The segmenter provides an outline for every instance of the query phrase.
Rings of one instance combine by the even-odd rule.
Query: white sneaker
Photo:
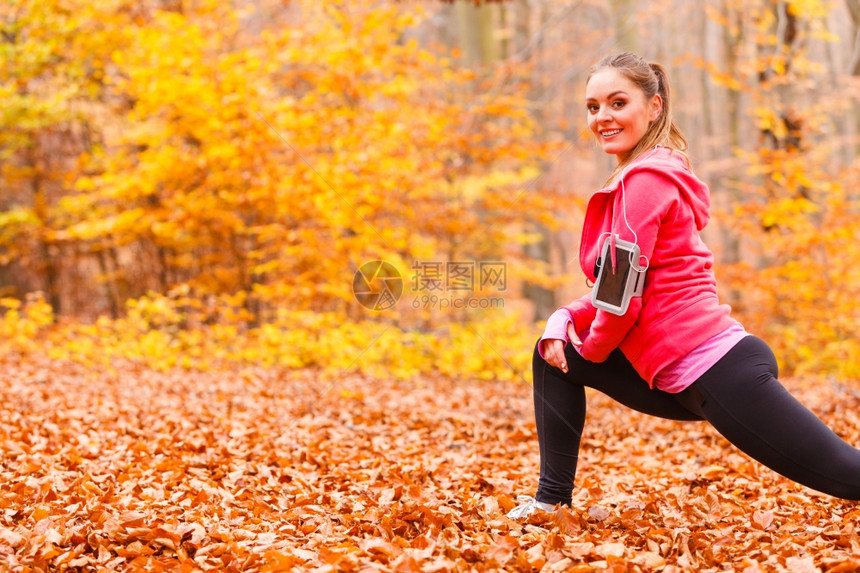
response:
[[[553,511],[556,506],[546,503],[537,501],[534,497],[522,495],[517,497],[517,500],[520,504],[507,513],[507,517],[511,519],[518,519],[528,517],[538,509],[545,511]]]

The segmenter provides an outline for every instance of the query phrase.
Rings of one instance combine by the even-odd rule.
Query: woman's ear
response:
[[[662,112],[663,107],[663,103],[662,98],[659,94],[655,94],[651,99],[650,106],[649,121],[652,122],[656,121],[660,116]]]

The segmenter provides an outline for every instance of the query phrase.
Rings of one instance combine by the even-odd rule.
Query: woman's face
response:
[[[658,94],[649,99],[639,87],[615,68],[603,68],[592,75],[586,86],[586,99],[588,126],[606,153],[616,155],[619,161],[624,161],[646,132],[651,122],[658,118],[662,110],[662,99]]]

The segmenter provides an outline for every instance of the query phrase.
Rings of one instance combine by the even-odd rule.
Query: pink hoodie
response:
[[[603,362],[615,348],[619,348],[642,377],[653,387],[656,375],[663,369],[735,323],[730,316],[730,306],[719,304],[713,270],[713,256],[698,235],[708,222],[710,201],[708,187],[689,170],[682,155],[659,146],[633,162],[614,184],[595,193],[588,202],[580,247],[580,264],[587,277],[595,281],[594,269],[601,235],[612,231],[628,242],[636,239],[648,268],[643,296],[633,298],[626,315],[618,316],[593,308],[589,294],[566,306],[583,343],[581,350],[583,357],[594,362]],[[626,221],[621,206],[626,205]],[[622,180],[624,199],[622,204]]]

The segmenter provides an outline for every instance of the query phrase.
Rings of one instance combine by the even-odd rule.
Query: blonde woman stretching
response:
[[[698,235],[709,219],[709,189],[692,173],[685,153],[686,141],[672,119],[670,90],[665,69],[628,52],[601,59],[592,69],[586,84],[586,110],[589,128],[605,152],[616,156],[619,161],[606,186],[590,197],[584,221],[579,257],[582,270],[594,282],[599,265],[616,265],[617,261],[597,261],[605,241],[636,243],[642,254],[630,264],[647,267],[642,295],[633,297],[623,315],[594,308],[590,294],[557,310],[548,321],[544,334],[536,345],[533,362],[535,414],[540,454],[540,478],[535,498],[521,497],[522,504],[508,514],[520,518],[536,510],[570,503],[586,409],[585,387],[595,388],[632,409],[673,420],[706,420],[735,446],[778,473],[810,488],[841,498],[860,500],[860,451],[845,442],[785,390],[777,378],[777,363],[767,343],[749,334],[730,314],[730,308],[718,301],[712,254]]]

